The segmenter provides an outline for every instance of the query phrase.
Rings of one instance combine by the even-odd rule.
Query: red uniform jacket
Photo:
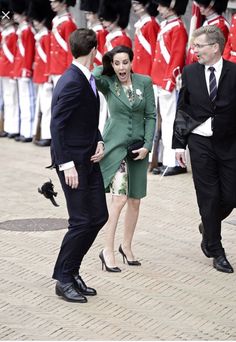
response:
[[[108,33],[106,37],[106,42],[104,48],[104,53],[111,50],[115,47],[119,45],[124,45],[129,47],[132,48],[132,42],[130,38],[124,30],[120,29],[117,30],[109,33]]]
[[[93,29],[95,31],[97,38],[97,43],[98,41],[97,48],[97,53],[94,61],[94,65],[97,66],[102,64],[102,57],[104,53],[104,48],[106,40],[106,37],[108,33],[106,30],[104,30],[102,25],[101,24],[97,24],[90,28]]]
[[[225,47],[223,55],[223,58],[232,62],[236,63],[236,15],[235,13],[232,17],[232,19],[229,33],[227,41]]]
[[[35,56],[34,63],[33,78],[33,82],[41,84],[42,83],[44,83],[48,81],[48,68],[50,53],[50,34],[47,28],[45,27],[37,33],[35,35]]]
[[[181,19],[176,17],[166,21],[162,22],[160,30],[157,38],[154,61],[152,67],[151,75],[153,83],[170,92],[174,89],[176,85],[176,81],[177,77],[181,75],[182,69],[184,65],[186,45],[188,39],[186,30],[184,25]]]
[[[69,49],[69,45],[68,44],[70,35],[77,27],[70,14],[69,13],[65,13],[59,16],[55,16],[52,21],[52,29],[50,43],[50,61],[49,74],[54,75],[61,75],[67,68],[71,64],[72,60],[72,55]]]
[[[225,18],[222,15],[214,14],[212,15],[204,21],[203,26],[210,25],[215,25],[220,29],[221,29],[223,33],[226,40],[226,42],[228,37],[229,31],[229,24]],[[190,47],[190,50],[188,54],[188,64],[190,64],[196,62],[197,62],[197,58],[194,53],[192,49]]]
[[[151,76],[150,75],[155,52],[156,41],[158,32],[160,27],[157,21],[153,18],[148,15],[146,15],[139,19],[135,25],[134,25],[136,29],[135,33],[134,46],[134,56],[132,64],[132,70],[136,73],[138,73]]]
[[[11,25],[3,29],[2,34],[2,39],[0,53],[0,76],[5,77],[13,77],[13,70],[16,51],[16,46],[17,38],[16,31],[14,25]]]
[[[208,25],[215,25],[220,29],[221,29],[223,33],[226,40],[227,41],[228,36],[229,32],[229,28],[230,26],[228,22],[222,15],[215,14],[206,19],[203,25],[203,26]]]
[[[29,23],[28,24],[25,20],[23,23],[19,24],[17,31],[16,30],[17,36],[17,46],[14,65],[13,74],[14,77],[31,77],[32,75],[32,69],[34,57],[35,49],[35,45],[34,34],[32,28]]]

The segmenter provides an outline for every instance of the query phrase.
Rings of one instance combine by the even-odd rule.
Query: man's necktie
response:
[[[208,70],[210,71],[209,82],[209,96],[212,102],[213,103],[214,103],[217,95],[217,86],[215,74],[215,68],[213,67],[209,67]]]
[[[91,81],[89,81],[93,91],[95,95],[96,97],[97,95],[96,84],[95,79],[93,75],[91,75],[90,80]]]

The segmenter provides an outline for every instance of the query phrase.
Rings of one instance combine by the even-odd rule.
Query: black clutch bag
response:
[[[138,153],[134,153],[131,151],[136,150],[142,148],[144,144],[144,141],[140,140],[138,141],[137,141],[133,143],[127,147],[127,156],[131,158],[131,159],[135,159],[138,155]]]

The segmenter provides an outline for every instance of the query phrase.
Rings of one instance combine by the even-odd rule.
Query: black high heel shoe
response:
[[[102,265],[102,271],[105,265],[105,267],[106,271],[111,272],[121,272],[121,269],[118,267],[108,267],[105,260],[103,252],[103,249],[99,254],[99,258],[101,259]]]
[[[128,260],[126,255],[122,249],[121,244],[119,247],[119,251],[121,254],[123,258],[123,262],[124,264],[126,259],[127,264],[131,266],[141,266],[141,264],[138,260],[130,261]]]

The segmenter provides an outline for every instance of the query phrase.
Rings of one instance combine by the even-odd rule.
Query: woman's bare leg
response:
[[[127,201],[127,196],[125,195],[112,195],[112,201],[110,207],[109,214],[109,218],[104,228],[105,230],[105,244],[104,248],[103,253],[106,263],[108,267],[116,267],[115,257],[114,252],[114,244],[116,229],[119,217],[122,209],[126,203]]]
[[[131,249],[132,242],[139,214],[140,203],[140,199],[138,199],[128,198],[127,203],[127,208],[125,216],[124,227],[124,233],[123,237],[122,248],[127,257],[128,261],[132,261],[134,260],[134,256]]]

